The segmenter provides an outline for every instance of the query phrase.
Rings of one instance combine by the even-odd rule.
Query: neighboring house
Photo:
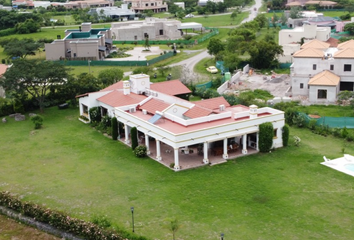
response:
[[[198,6],[206,6],[207,2],[210,1],[215,3],[222,2],[222,3],[225,1],[221,0],[199,0],[198,2]]]
[[[321,41],[327,41],[330,37],[331,29],[328,27],[318,27],[314,25],[304,25],[301,27],[297,27],[293,29],[283,29],[279,31],[279,45],[283,46],[283,55],[278,57],[279,62],[283,63],[288,62],[292,62],[292,55],[300,49],[300,42],[302,41],[307,42],[314,39],[317,39]]]
[[[147,10],[150,10],[154,12],[155,13],[162,12],[166,12],[168,11],[168,7],[167,3],[162,0],[128,0],[130,1],[125,1],[125,3],[129,3],[131,4],[131,8],[129,8],[137,13],[141,13]]]
[[[174,2],[174,4],[183,9],[185,9],[185,2]]]
[[[2,10],[11,11],[12,9],[12,7],[10,6],[6,6],[0,5],[0,10]]]
[[[293,54],[293,63],[291,66],[292,96],[300,95],[307,96],[311,103],[333,103],[336,101],[338,92],[343,90],[354,91],[354,40],[350,40],[340,44],[336,47],[330,47],[330,43],[322,42],[317,40],[313,40],[302,45],[300,50]]]
[[[337,2],[329,1],[320,1],[302,0],[288,0],[286,6],[288,7],[303,6],[318,5],[322,7],[333,8],[333,6],[337,5]]]
[[[134,20],[137,15],[134,11],[129,10],[127,4],[122,4],[120,8],[116,7],[106,7],[92,8],[88,13],[91,15],[96,14],[100,17],[108,17],[114,20],[126,21],[129,20]]]
[[[202,25],[198,23],[182,23],[177,20],[171,20],[155,18],[147,18],[143,21],[123,22],[113,22],[111,26],[113,39],[120,41],[135,41],[144,40],[147,36],[151,40],[174,39],[178,39],[182,37],[184,29],[202,29]]]
[[[189,152],[184,149],[198,146],[198,154],[193,155],[193,159],[206,164],[210,162],[209,158],[211,154],[224,161],[229,158],[229,152],[238,150],[240,154],[245,154],[258,151],[258,137],[259,125],[266,122],[271,122],[274,128],[273,148],[282,147],[282,131],[284,124],[284,112],[267,107],[259,109],[254,105],[248,107],[240,105],[230,106],[223,97],[191,102],[175,97],[181,95],[189,94],[192,92],[178,80],[169,81],[160,83],[151,83],[148,75],[142,74],[130,75],[130,80],[116,83],[98,92],[84,94],[79,96],[80,115],[89,116],[89,109],[93,107],[100,107],[102,115],[108,115],[116,118],[125,125],[123,132],[118,132],[121,138],[128,146],[131,142],[130,131],[132,127],[137,127],[140,144],[144,144],[151,157],[168,166],[162,158],[162,153],[169,152],[173,157],[174,169],[178,171],[182,167],[180,163],[186,159]]]
[[[42,7],[46,8],[51,5],[56,6],[62,5],[63,6],[68,9],[73,9],[78,8],[82,9],[94,7],[104,7],[113,6],[113,1],[100,0],[96,0],[76,1],[69,1],[65,3],[59,2],[40,1],[26,0],[16,0],[11,2],[13,7],[17,7],[21,5],[24,6],[31,8],[38,7]]]
[[[98,29],[91,29],[91,23],[82,23],[82,25],[79,29],[75,30],[65,30],[65,37],[61,40],[59,35],[58,38],[60,39],[55,40],[51,43],[45,44],[46,60],[62,60],[66,59],[77,60],[98,60],[103,58],[110,53],[109,52],[112,47],[112,38],[111,29],[106,28]]]

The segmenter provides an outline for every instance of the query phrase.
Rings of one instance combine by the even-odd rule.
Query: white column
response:
[[[256,137],[256,150],[259,151],[259,132],[257,132]]]
[[[157,151],[156,155],[156,159],[159,161],[163,160],[162,159],[161,157],[160,146],[160,141],[156,139],[156,153]]]
[[[147,154],[149,155],[150,154],[149,145],[149,138],[148,134],[145,133],[145,143],[147,150]]]
[[[224,159],[228,159],[227,146],[227,139],[226,137],[223,141],[223,157]]]
[[[175,162],[174,169],[176,170],[180,170],[179,161],[179,151],[178,153],[179,148],[174,148],[174,164]]]
[[[129,135],[128,126],[127,124],[124,125],[125,129],[125,143],[128,144],[130,143],[129,139]]]
[[[247,142],[247,134],[246,134],[242,136],[243,147],[242,152],[243,154],[247,154],[247,144],[246,146]]]
[[[208,143],[206,142],[204,142],[204,156],[203,163],[208,164],[209,163],[208,154]]]

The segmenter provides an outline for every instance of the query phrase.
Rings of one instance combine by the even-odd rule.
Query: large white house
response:
[[[336,101],[338,92],[343,90],[354,91],[354,40],[350,40],[340,44],[336,47],[330,47],[329,43],[318,41],[320,40],[313,40],[302,45],[300,50],[293,54],[293,63],[291,66],[292,92],[292,96],[301,95],[308,96],[310,103],[333,103]]]
[[[278,40],[279,45],[283,46],[283,55],[278,57],[279,62],[285,63],[286,62],[292,62],[292,56],[296,51],[300,50],[300,42],[302,41],[307,42],[316,39],[322,41],[326,41],[330,38],[331,28],[329,27],[318,27],[315,25],[305,25],[292,29],[283,29],[279,31]]]
[[[97,106],[101,108],[102,115],[115,116],[124,126],[124,130],[118,134],[126,144],[130,144],[130,128],[137,127],[141,144],[145,144],[152,158],[163,163],[162,155],[168,151],[173,156],[174,170],[179,170],[184,167],[180,163],[184,158],[191,155],[187,149],[193,147],[198,150],[198,154],[194,152],[193,160],[198,159],[205,164],[209,163],[210,154],[223,160],[229,158],[229,153],[237,150],[241,154],[246,154],[250,151],[258,152],[258,137],[259,125],[266,122],[272,122],[274,129],[273,148],[282,147],[282,131],[284,124],[284,112],[268,107],[258,109],[255,105],[249,107],[241,105],[232,106],[222,97],[194,102],[190,102],[178,97],[182,95],[191,94],[190,90],[178,80],[169,81],[158,83],[151,83],[148,75],[142,74],[130,75],[130,80],[116,83],[98,92],[84,94],[79,96],[80,114],[89,117],[88,112],[90,108]]]

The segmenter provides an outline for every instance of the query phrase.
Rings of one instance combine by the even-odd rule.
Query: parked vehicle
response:
[[[184,17],[187,18],[191,18],[195,16],[192,14],[188,14]]]
[[[218,69],[214,66],[208,66],[210,67],[206,68],[207,71],[213,74],[217,73],[218,71]]]

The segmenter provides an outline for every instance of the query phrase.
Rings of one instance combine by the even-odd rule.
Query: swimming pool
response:
[[[354,173],[354,164],[346,164],[345,163],[344,168],[350,171],[353,171]]]
[[[354,156],[348,154],[344,154],[344,156],[336,159],[330,160],[325,157],[324,156],[325,162],[322,162],[321,164],[336,170],[352,176],[354,177]]]

